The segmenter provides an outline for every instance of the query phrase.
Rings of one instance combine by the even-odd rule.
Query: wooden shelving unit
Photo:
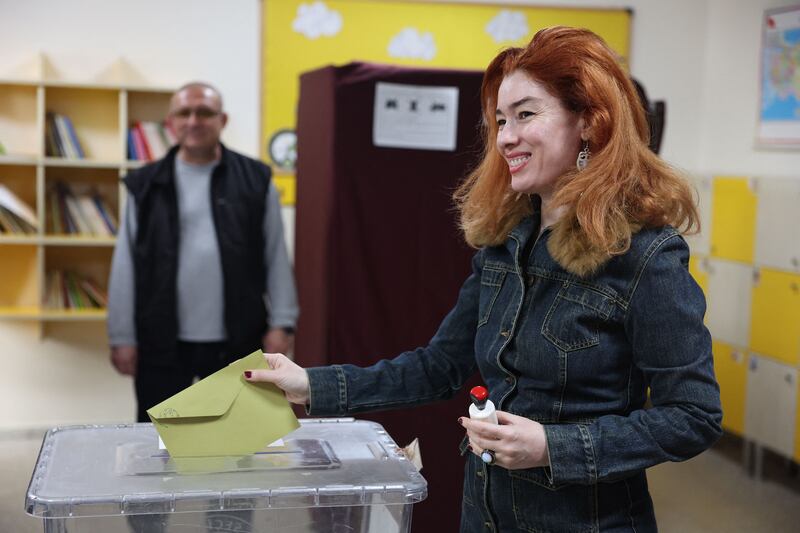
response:
[[[3,78],[0,74],[0,140],[7,153],[0,155],[0,182],[34,209],[38,220],[38,232],[32,235],[0,233],[0,319],[46,321],[88,321],[105,319],[105,309],[54,309],[44,306],[46,273],[51,270],[69,270],[88,277],[105,290],[107,283],[115,238],[78,234],[55,234],[51,232],[48,192],[55,182],[65,183],[75,190],[88,189],[99,192],[119,221],[124,201],[124,188],[119,180],[129,169],[141,166],[141,162],[127,160],[127,128],[135,121],[162,121],[166,115],[173,89],[143,85],[140,76],[129,73],[124,62],[108,70],[113,76],[86,83],[58,79],[46,58],[41,56],[29,72]],[[47,112],[56,112],[70,117],[85,154],[83,160],[45,156],[45,117]]]

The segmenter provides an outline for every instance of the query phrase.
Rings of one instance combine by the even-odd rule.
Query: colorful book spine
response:
[[[146,161],[150,160],[150,158],[141,129],[140,129],[136,123],[132,128],[132,131],[137,155],[137,159],[141,161]]]
[[[66,232],[62,224],[62,214],[61,216],[58,194],[55,189],[51,189],[48,194],[48,198],[50,211],[49,223],[49,232],[56,234],[61,234]]]
[[[77,150],[73,145],[64,118],[64,116],[56,113],[54,116],[57,134],[61,140],[64,151],[63,156],[72,159],[77,158]]]
[[[65,157],[67,154],[64,143],[57,126],[55,113],[49,112],[47,114],[47,129],[49,130],[53,140],[54,153],[50,155],[56,157]]]
[[[73,124],[71,120],[68,116],[62,115],[62,119],[66,128],[70,142],[72,148],[76,157],[82,159],[85,157],[85,154],[82,147],[75,130]]]
[[[104,223],[108,229],[111,235],[116,235],[117,231],[117,222],[115,217],[110,212],[105,202],[99,194],[94,194],[92,197],[94,204]]]
[[[127,156],[129,160],[134,161],[139,159],[137,154],[133,136],[133,132],[130,127],[127,132]]]
[[[94,307],[101,308],[107,307],[107,294],[105,293],[90,280],[86,278],[82,278],[80,281],[81,288],[83,289],[94,305]]]
[[[45,133],[45,155],[51,157],[59,157],[60,155],[58,146],[55,138],[55,134],[54,129],[51,123],[49,115],[46,122]]]
[[[152,159],[160,159],[167,153],[167,145],[163,142],[162,137],[159,131],[160,126],[158,123],[150,121],[143,121],[139,123],[143,133],[148,147],[150,151],[150,155]]]

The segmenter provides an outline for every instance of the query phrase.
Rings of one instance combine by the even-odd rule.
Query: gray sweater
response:
[[[192,342],[210,342],[225,340],[223,280],[221,260],[211,211],[210,194],[211,174],[217,162],[201,165],[187,163],[175,157],[175,184],[178,201],[180,242],[179,246],[177,283],[178,339]],[[265,239],[264,256],[267,276],[265,302],[269,311],[271,327],[295,327],[299,312],[293,275],[286,248],[278,192],[270,182],[265,205],[266,209],[263,224]],[[112,346],[137,345],[134,316],[134,270],[131,248],[136,239],[137,226],[136,207],[132,194],[128,196],[115,247],[109,284],[108,325],[109,342]]]

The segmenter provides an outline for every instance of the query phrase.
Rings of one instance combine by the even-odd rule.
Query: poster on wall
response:
[[[761,72],[760,88],[760,107],[757,140],[760,146],[771,147],[789,147],[800,148],[800,5],[796,6],[765,10],[762,27]]]
[[[458,107],[458,87],[435,87],[377,82],[375,88],[373,119],[373,142],[375,146],[451,151],[455,150],[457,129]]]
[[[261,157],[274,168],[274,181],[280,192],[283,205],[294,205],[294,171],[296,159],[303,156],[295,150],[295,125],[300,73],[331,65],[342,65],[355,61],[422,67],[483,70],[500,49],[510,46],[524,46],[540,28],[555,25],[586,27],[601,35],[627,66],[629,58],[631,11],[623,8],[560,8],[433,0],[422,2],[418,0],[282,0],[263,2]],[[393,143],[401,132],[381,130]],[[451,115],[443,111],[436,124],[444,126]],[[406,131],[403,142],[408,142]]]

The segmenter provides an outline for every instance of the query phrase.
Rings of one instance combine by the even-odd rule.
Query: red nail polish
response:
[[[245,371],[244,374],[245,378],[250,379],[252,375],[252,372],[248,370],[249,371]]]
[[[462,425],[463,425],[463,417],[459,417],[458,419],[458,423]]]

